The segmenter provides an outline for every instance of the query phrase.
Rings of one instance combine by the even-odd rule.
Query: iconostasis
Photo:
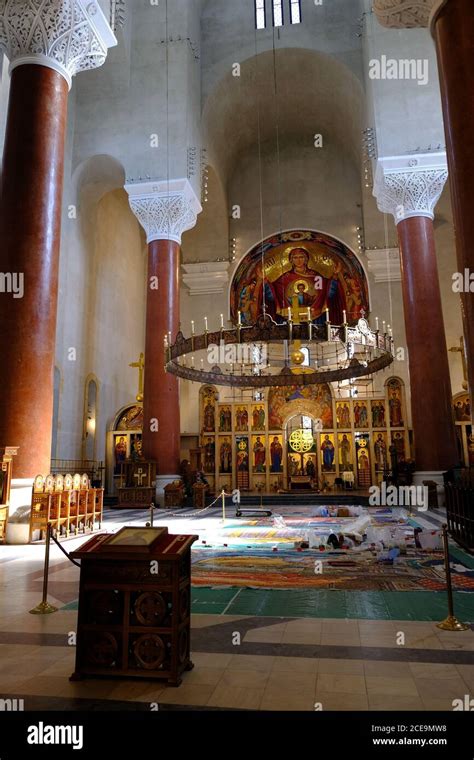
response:
[[[290,488],[292,479],[309,479],[313,486],[333,485],[336,478],[346,479],[343,473],[352,473],[355,487],[366,488],[381,481],[383,473],[391,469],[395,459],[398,464],[411,458],[411,446],[407,420],[404,382],[393,376],[385,384],[385,392],[380,397],[360,400],[352,398],[337,399],[329,385],[299,387],[295,386],[271,389],[256,403],[244,399],[220,401],[218,388],[208,385],[200,388],[200,431],[203,468],[211,487],[255,491],[270,491]]]

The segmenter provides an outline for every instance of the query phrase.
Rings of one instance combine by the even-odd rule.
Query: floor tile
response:
[[[459,677],[459,673],[455,665],[443,663],[426,663],[422,662],[418,663],[412,662],[408,664],[414,678],[430,678],[437,679]]]
[[[293,691],[315,691],[317,674],[315,673],[273,671],[269,675],[266,687],[286,692]]]
[[[266,687],[260,706],[260,710],[275,711],[314,711],[314,702],[315,704],[314,690],[293,692],[282,692],[281,690]]]
[[[417,697],[419,696],[414,678],[409,677],[381,676],[374,676],[366,675],[367,690],[368,694],[391,695],[404,696],[411,697],[409,696]]]
[[[416,678],[415,681],[419,694],[423,699],[428,698],[450,698],[451,700],[457,698],[462,698],[466,692],[466,682],[459,676],[455,677],[433,678]]]
[[[369,710],[384,711],[422,711],[426,709],[422,699],[418,697],[383,694],[377,694],[369,691],[368,696]]]
[[[264,688],[256,689],[233,687],[218,685],[209,698],[206,704],[210,706],[225,708],[235,708],[253,710],[259,710],[263,698]]]
[[[200,666],[202,665],[196,667],[192,670],[183,674],[183,684],[191,685],[189,684],[216,686],[225,671],[224,668]]]
[[[207,704],[210,697],[214,691],[214,687],[209,685],[204,685],[192,684],[188,685],[184,683],[178,687],[173,687],[169,686],[160,693],[159,701],[164,704],[174,704],[203,706]]]
[[[257,670],[270,671],[273,667],[275,656],[251,655],[232,655],[227,667],[233,670],[245,670],[243,669]]]
[[[366,693],[343,693],[325,692],[321,690],[317,690],[315,700],[319,710],[320,703],[323,711],[366,711],[368,708],[368,699]]]
[[[362,660],[339,659],[324,658],[322,657],[319,662],[318,673],[333,674],[364,675],[364,668]]]
[[[294,631],[287,628],[282,638],[281,643],[296,644],[319,644],[321,640],[321,632],[318,630]]]
[[[320,660],[317,658],[295,657],[291,657],[275,656],[273,665],[272,672],[288,672],[295,673],[299,672],[310,673],[315,673],[318,671]]]
[[[410,663],[393,661],[377,660],[366,660],[364,663],[364,672],[366,676],[383,676],[406,677],[412,677],[412,673],[410,669]]]
[[[361,675],[339,674],[326,674],[322,673],[317,675],[316,692],[328,692],[362,694],[366,694],[365,676]]]
[[[191,659],[195,666],[195,668],[199,667],[220,668],[226,668],[230,663],[234,655],[231,654],[192,652]]]
[[[227,687],[260,688],[265,687],[269,677],[269,671],[245,669],[235,670],[231,668],[227,668],[224,672],[219,681],[220,685]]]

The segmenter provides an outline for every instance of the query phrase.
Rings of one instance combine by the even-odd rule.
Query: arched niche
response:
[[[82,460],[93,461],[96,459],[97,449],[97,428],[99,417],[99,382],[97,377],[93,374],[89,374],[86,379],[85,383],[84,392],[83,432],[82,453]]]

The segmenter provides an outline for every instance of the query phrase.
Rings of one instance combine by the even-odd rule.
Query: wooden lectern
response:
[[[96,535],[70,556],[81,561],[76,660],[76,666],[71,681],[92,676],[123,677],[136,677],[165,680],[172,686],[180,685],[182,672],[193,668],[190,658],[190,608],[191,546],[199,537],[195,535],[169,535],[166,527],[126,527],[114,534]]]
[[[8,516],[10,503],[10,495],[12,475],[13,458],[17,453],[19,447],[0,447],[0,543],[4,543],[6,539],[6,528],[8,520]]]

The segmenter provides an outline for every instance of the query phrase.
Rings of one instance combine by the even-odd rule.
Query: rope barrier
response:
[[[230,493],[226,493],[224,491],[219,493],[215,500],[205,508],[197,510],[196,509],[191,512],[186,513],[174,512],[167,512],[165,509],[166,517],[172,517],[174,516],[183,518],[188,517],[192,517],[196,518],[213,507],[222,496],[226,497],[230,497],[234,494]]]
[[[80,568],[81,564],[76,561],[77,560],[72,559],[70,555],[58,541],[55,536],[51,533],[51,537],[55,543],[71,563],[75,565]]]

